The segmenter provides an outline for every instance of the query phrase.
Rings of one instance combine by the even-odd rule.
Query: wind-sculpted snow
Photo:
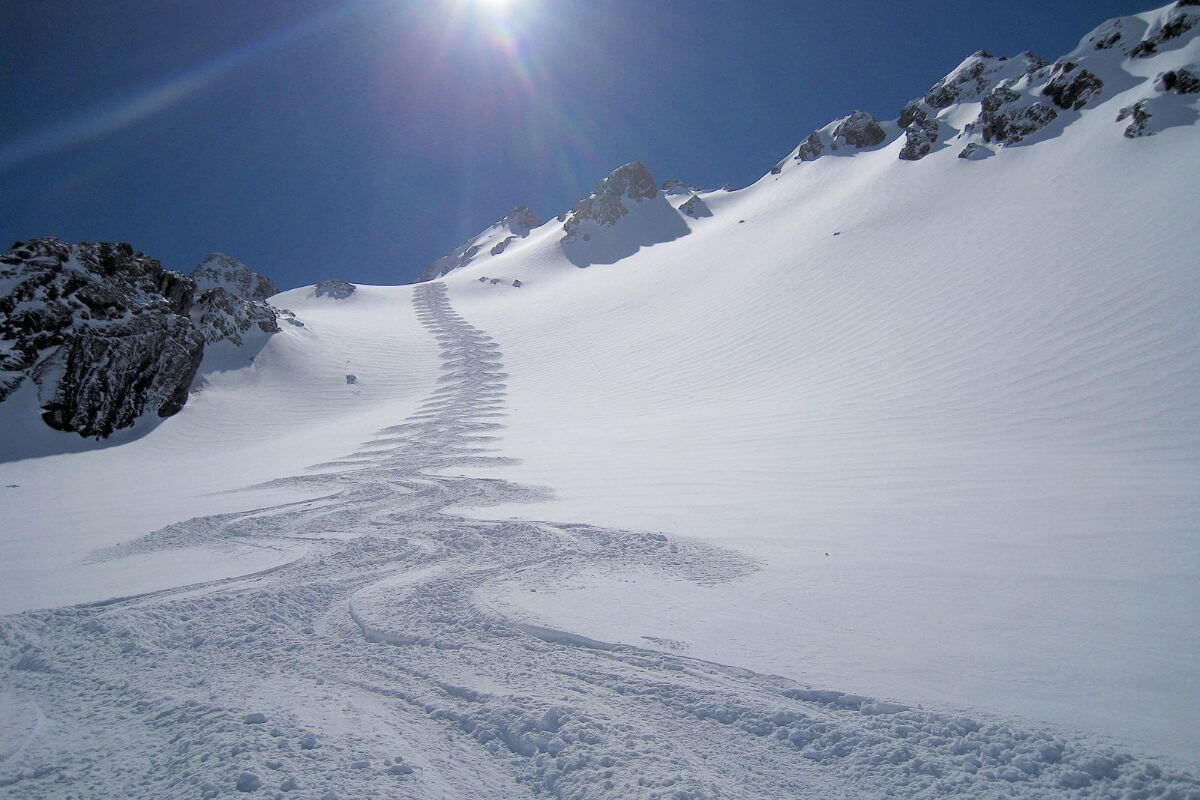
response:
[[[239,513],[195,518],[94,555],[99,560],[224,542],[268,548],[308,547],[305,556],[267,572],[144,595],[0,618],[0,715],[0,793],[15,797],[343,797],[761,798],[766,797],[1200,797],[1195,779],[1085,740],[1064,739],[1000,721],[927,711],[662,652],[601,642],[504,616],[489,605],[491,586],[517,580],[530,591],[586,568],[650,569],[676,581],[717,582],[752,573],[756,565],[737,553],[665,535],[577,524],[477,520],[455,515],[454,508],[547,498],[547,490],[460,472],[504,464],[489,448],[504,427],[506,379],[498,344],[453,311],[440,282],[415,290],[416,313],[440,346],[443,375],[421,409],[347,456],[276,483],[311,489],[311,499]]]

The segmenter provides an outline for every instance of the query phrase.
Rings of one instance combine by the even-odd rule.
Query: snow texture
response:
[[[380,791],[408,796],[715,797],[909,795],[975,797],[1195,797],[1200,791],[1195,779],[1116,750],[986,719],[936,713],[655,650],[615,645],[501,616],[478,601],[490,583],[520,574],[531,586],[577,568],[580,563],[651,569],[693,583],[723,582],[755,571],[755,563],[732,551],[661,535],[575,524],[475,521],[452,514],[453,505],[536,501],[545,490],[500,480],[446,475],[447,469],[504,463],[488,451],[505,406],[505,374],[496,342],[452,310],[443,284],[415,291],[416,313],[441,346],[442,379],[418,411],[320,472],[283,480],[319,493],[320,500],[192,519],[94,555],[102,560],[235,538],[265,543],[296,538],[312,545],[308,555],[268,572],[46,612],[28,612],[0,620],[0,653],[10,667],[2,702],[29,722],[5,733],[0,786],[22,798],[58,797],[66,785],[88,796],[206,797],[265,789],[307,796],[363,796]]]
[[[308,286],[270,298],[305,321],[207,346],[189,405],[139,439],[118,431],[105,448],[56,450],[34,412],[38,398],[27,380],[0,407],[0,676],[0,793],[22,798],[141,796],[704,798],[821,797],[1200,798],[1196,688],[1200,683],[1200,328],[1196,323],[1200,127],[1189,77],[1200,74],[1195,5],[1176,5],[1102,24],[1060,60],[974,56],[887,122],[854,115],[824,127],[754,185],[737,191],[660,192],[644,165],[626,165],[557,222],[494,225],[417,287],[360,287],[337,302]],[[694,195],[712,216],[681,213]],[[175,284],[161,289],[163,303],[182,302]]]

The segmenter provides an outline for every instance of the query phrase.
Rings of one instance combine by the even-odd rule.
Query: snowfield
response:
[[[959,159],[978,102],[945,108],[939,124],[961,132],[917,162],[899,159],[904,136],[836,157],[793,158],[746,189],[624,198],[612,224],[584,220],[567,243],[559,220],[453,255],[445,275],[417,286],[361,287],[342,299],[301,288],[270,298],[305,323],[238,348],[213,348],[183,412],[97,444],[41,428],[28,395],[0,404],[5,451],[0,480],[0,795],[24,798],[141,796],[705,798],[838,797],[1200,798],[1200,337],[1197,200],[1200,173],[1197,95],[1180,95],[1172,127],[1129,139],[1117,117],[1159,72],[1200,62],[1198,39],[1148,58],[1106,61],[1105,92],[1050,136]],[[1144,38],[1167,12],[1162,9],[1122,23]],[[663,215],[687,203],[710,213]]]

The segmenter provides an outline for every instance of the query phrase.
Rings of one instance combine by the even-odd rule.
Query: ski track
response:
[[[718,582],[753,572],[755,564],[736,553],[684,539],[584,525],[468,520],[448,508],[543,500],[549,491],[499,480],[446,474],[455,468],[505,464],[488,449],[502,427],[506,388],[498,344],[453,312],[443,284],[424,284],[413,295],[418,317],[440,344],[444,375],[419,411],[345,458],[272,484],[312,489],[315,499],[247,512],[195,518],[96,554],[97,559],[225,542],[309,547],[301,559],[261,573],[80,606],[0,618],[0,652],[6,665],[0,708],[15,717],[0,745],[0,795],[14,798],[259,796],[324,798],[393,797],[731,798],[842,797],[1200,798],[1200,783],[1188,774],[1087,739],[1072,739],[1000,720],[932,712],[848,693],[814,690],[783,678],[637,647],[608,644],[497,615],[484,601],[490,583],[517,577],[531,589],[590,566],[653,568],[681,581]]]

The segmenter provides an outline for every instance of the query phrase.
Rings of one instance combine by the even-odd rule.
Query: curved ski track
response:
[[[597,564],[658,569],[679,580],[719,581],[753,571],[754,565],[735,553],[665,536],[581,525],[467,520],[448,509],[543,499],[548,491],[498,480],[448,474],[448,469],[502,464],[488,449],[502,425],[506,380],[497,343],[453,312],[442,284],[424,284],[413,293],[417,314],[441,346],[444,376],[420,410],[346,458],[281,482],[314,489],[319,499],[247,512],[192,519],[96,555],[99,559],[193,545],[307,543],[308,555],[269,572],[92,604],[0,618],[0,707],[34,721],[0,738],[0,795],[12,797],[298,797],[825,798],[861,797],[1200,798],[1200,784],[1191,776],[1089,740],[1066,739],[1003,721],[934,713],[658,651],[608,644],[498,616],[478,601],[490,582],[519,577],[530,586]]]

